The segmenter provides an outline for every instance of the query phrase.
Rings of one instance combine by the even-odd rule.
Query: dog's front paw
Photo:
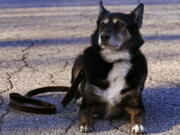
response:
[[[132,132],[136,134],[145,134],[146,132],[144,126],[140,124],[134,124],[136,125],[132,126]]]
[[[86,133],[91,132],[92,129],[91,126],[85,124],[81,124],[80,126],[79,124],[79,131],[82,133]]]

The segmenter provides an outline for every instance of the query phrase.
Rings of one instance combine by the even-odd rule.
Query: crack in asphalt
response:
[[[29,46],[28,46],[24,49],[22,51],[23,54],[21,60],[23,61],[24,65],[20,67],[18,72],[15,73],[21,72],[25,67],[31,68],[33,71],[37,71],[38,70],[28,64],[27,59],[29,54],[28,51],[30,49],[34,46],[34,44],[32,41]]]
[[[30,66],[29,65],[27,61],[27,58],[29,54],[27,51],[35,45],[33,43],[29,43],[31,44],[24,49],[20,51],[23,53],[21,58],[20,61],[22,61],[24,64],[17,69],[17,70],[10,74],[10,76],[14,76],[13,75],[18,73],[22,71],[25,67],[29,67],[30,68],[34,71],[36,70],[34,67]]]
[[[5,90],[0,92],[0,97],[1,95],[2,101],[0,104],[1,107],[4,103],[5,101],[5,98],[4,100],[1,94],[4,93],[6,93],[7,92],[13,88],[13,84],[11,80],[11,75],[8,73],[6,73],[8,77],[7,79],[9,83],[10,87]],[[2,129],[3,120],[5,116],[9,113],[9,109],[7,109],[5,113],[3,113],[0,117],[0,133]]]
[[[109,120],[111,121],[108,123],[110,123],[110,127],[111,127],[117,130],[125,133],[129,135],[131,135],[131,133],[127,131],[125,131],[114,125],[113,124],[113,120]]]
[[[8,82],[10,87],[5,90],[1,91],[0,94],[4,93],[8,91],[13,88],[13,84],[11,80],[11,74],[7,73],[6,73],[8,77],[7,78]]]
[[[21,68],[28,67],[29,66],[26,60],[27,59],[27,55],[29,55],[29,53],[25,53],[24,55],[23,53],[22,60],[24,62],[24,66],[20,68],[22,69],[21,70],[23,69]]]
[[[13,82],[11,80],[11,75],[8,73],[7,72],[8,78],[7,79],[10,85],[9,91],[11,89],[13,89]]]
[[[68,133],[68,132],[75,123],[75,121],[71,118],[67,117],[65,117],[71,121],[71,125],[70,123],[69,126],[68,125],[65,131],[64,134]]]
[[[51,79],[55,76],[53,75],[59,72],[64,72],[68,66],[69,64],[68,60],[67,62],[66,60],[65,63],[62,68],[61,70],[57,71],[56,71],[52,73],[46,72],[50,75],[50,79]]]
[[[1,115],[0,120],[0,134],[2,130],[2,126],[4,122],[3,119],[4,121],[5,116],[7,116],[10,111],[9,109],[9,107],[5,113]]]
[[[8,107],[6,111],[5,109],[5,111],[0,117],[0,133],[1,133],[3,122],[4,117],[7,115],[8,115],[9,111],[9,109]],[[0,106],[2,106],[4,104],[5,100],[6,99],[3,99],[4,98],[0,95],[2,99],[2,102],[1,101]],[[14,87],[13,86],[13,85],[10,84],[10,88],[7,89],[7,90],[3,92],[7,92],[9,90],[11,90],[9,89]],[[10,77],[9,76],[9,78],[10,78]],[[0,92],[0,94],[1,94],[1,93]]]
[[[1,94],[4,93],[8,92],[9,90],[13,89],[13,84],[11,80],[11,74],[7,73],[6,73],[8,77],[7,78],[7,79],[9,83],[10,87],[5,90],[0,92],[0,95],[2,99],[2,103],[1,101],[0,106],[2,106],[4,104],[5,100],[5,98],[4,100]],[[5,113],[3,113],[0,117],[0,133],[2,129],[3,120],[6,115],[8,115],[9,111],[9,109],[7,109]]]
[[[69,64],[69,62],[67,60],[62,68],[63,69],[59,72],[61,72],[65,71],[67,67]]]
[[[7,78],[8,81],[10,86],[9,88],[5,90],[0,92],[0,94],[7,92],[12,89],[13,89],[13,82],[11,80],[12,76],[20,72],[26,67],[31,68],[34,72],[36,69],[34,67],[30,66],[29,65],[27,61],[28,54],[29,56],[28,50],[34,46],[34,44],[33,43],[29,43],[31,44],[24,49],[20,51],[22,51],[22,53],[23,53],[21,58],[20,61],[22,61],[24,64],[21,66],[15,71],[11,73],[6,73],[8,77]],[[4,124],[4,120],[5,116],[7,116],[10,111],[8,107],[6,110],[7,111],[3,113],[0,117],[0,131],[1,133],[3,122]],[[70,128],[75,124],[74,120],[69,118],[70,117],[67,117],[71,122],[70,126],[69,124],[65,131],[66,134]],[[55,80],[54,79],[54,75],[50,73],[48,73],[50,77],[49,77],[51,81],[51,83],[56,84]],[[68,61],[66,61],[60,72],[61,72],[65,71],[67,66],[68,66]],[[2,103],[1,101],[0,105],[3,105],[5,101],[1,95],[0,95],[2,98]],[[57,53],[50,54],[53,55],[59,53],[60,51],[55,52]],[[41,55],[39,56],[43,56],[45,55]]]
[[[29,44],[24,50],[23,48],[22,52],[25,52],[28,51],[32,46],[33,48],[34,44],[33,42],[30,42],[30,46]]]
[[[51,79],[51,83],[57,85],[55,78],[54,80],[54,75],[56,72],[53,73],[46,72],[49,76],[50,81]],[[68,65],[69,64],[67,60],[62,68],[63,69],[57,72],[63,72],[67,69],[66,68]]]
[[[23,68],[28,67],[32,68],[34,71],[34,68],[29,66],[26,60],[28,55],[30,54],[27,52],[30,48],[34,46],[33,42],[32,44],[31,42],[30,45],[26,48],[22,50],[22,52],[26,52],[21,56],[23,57],[19,60],[23,61],[24,65],[23,65],[17,69],[17,70],[12,73],[6,73],[8,77],[7,78],[7,79],[9,83],[10,87],[5,90],[0,92],[0,94],[5,93],[12,89],[13,89],[13,82],[11,80],[12,76],[17,73],[21,72],[23,69]],[[2,126],[4,122],[3,119],[4,121],[5,116],[7,116],[10,111],[8,107],[6,111],[6,112],[1,115],[0,118],[0,133],[2,130]],[[4,100],[1,94],[2,100],[2,102],[0,103],[1,107],[4,103],[5,101],[5,98]]]
[[[51,53],[40,54],[37,56],[41,57],[46,56],[59,54],[61,51],[62,50],[58,50],[58,51]]]

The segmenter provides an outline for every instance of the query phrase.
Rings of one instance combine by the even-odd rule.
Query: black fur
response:
[[[126,23],[126,28],[131,35],[130,39],[123,43],[122,47],[118,50],[120,54],[124,50],[128,50],[130,57],[131,68],[125,77],[127,87],[122,90],[119,94],[124,95],[121,102],[117,103],[117,108],[121,108],[121,112],[122,110],[126,112],[132,116],[134,113],[134,119],[137,119],[138,122],[131,120],[132,126],[136,124],[141,124],[140,120],[144,118],[144,108],[141,97],[141,93],[143,89],[147,74],[147,65],[146,60],[143,54],[141,53],[140,48],[144,42],[140,34],[139,29],[142,24],[142,15],[138,16],[138,12],[143,12],[143,6],[141,3],[140,8],[137,8],[129,14],[117,13],[111,13],[103,7],[102,2],[100,5],[100,14],[97,20],[97,27],[95,31],[91,37],[91,46],[84,50],[83,54],[79,56],[76,60],[72,70],[72,82],[74,81],[78,73],[83,66],[84,70],[85,77],[84,77],[77,95],[77,98],[82,97],[82,102],[80,105],[80,126],[84,125],[91,126],[90,119],[92,119],[92,115],[96,113],[100,115],[105,115],[108,110],[105,102],[101,100],[99,96],[98,96],[93,93],[93,89],[89,88],[87,90],[86,84],[94,85],[104,91],[110,85],[107,79],[108,74],[112,70],[113,66],[117,61],[113,62],[108,62],[102,57],[101,53],[102,49],[98,42],[101,22],[105,16],[106,17],[111,18],[116,17],[120,18],[122,21]],[[119,59],[118,62],[124,62],[127,60]],[[90,130],[86,131],[85,128],[81,132],[87,132]],[[142,113],[142,117],[135,117],[141,115]],[[127,97],[126,93],[129,93]],[[136,110],[138,112],[136,115]]]

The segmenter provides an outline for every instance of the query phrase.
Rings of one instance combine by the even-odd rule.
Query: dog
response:
[[[87,47],[76,59],[72,69],[72,83],[74,82],[81,68],[83,68],[84,76],[78,87],[78,91],[76,94],[76,98],[78,103],[79,109],[79,117],[80,121],[79,128],[80,132],[86,133],[91,131],[93,126],[93,119],[94,115],[106,118],[112,118],[121,115],[125,113],[129,115],[131,120],[132,132],[138,134],[145,133],[145,129],[143,125],[144,121],[145,110],[143,105],[142,98],[142,93],[147,75],[147,64],[145,56],[142,53],[140,49],[144,42],[141,35],[139,31],[142,25],[144,5],[140,3],[132,12],[128,14],[112,12],[108,11],[103,5],[102,1],[100,1],[99,14],[97,21],[97,27],[91,37],[91,46]]]

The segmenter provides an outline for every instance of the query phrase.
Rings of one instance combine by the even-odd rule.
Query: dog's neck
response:
[[[124,60],[122,61],[126,60],[124,61],[129,61],[130,59],[130,53],[126,50],[119,51],[113,50],[106,48],[104,50],[103,48],[100,52],[100,53],[102,57],[106,62],[113,63],[117,61]]]

